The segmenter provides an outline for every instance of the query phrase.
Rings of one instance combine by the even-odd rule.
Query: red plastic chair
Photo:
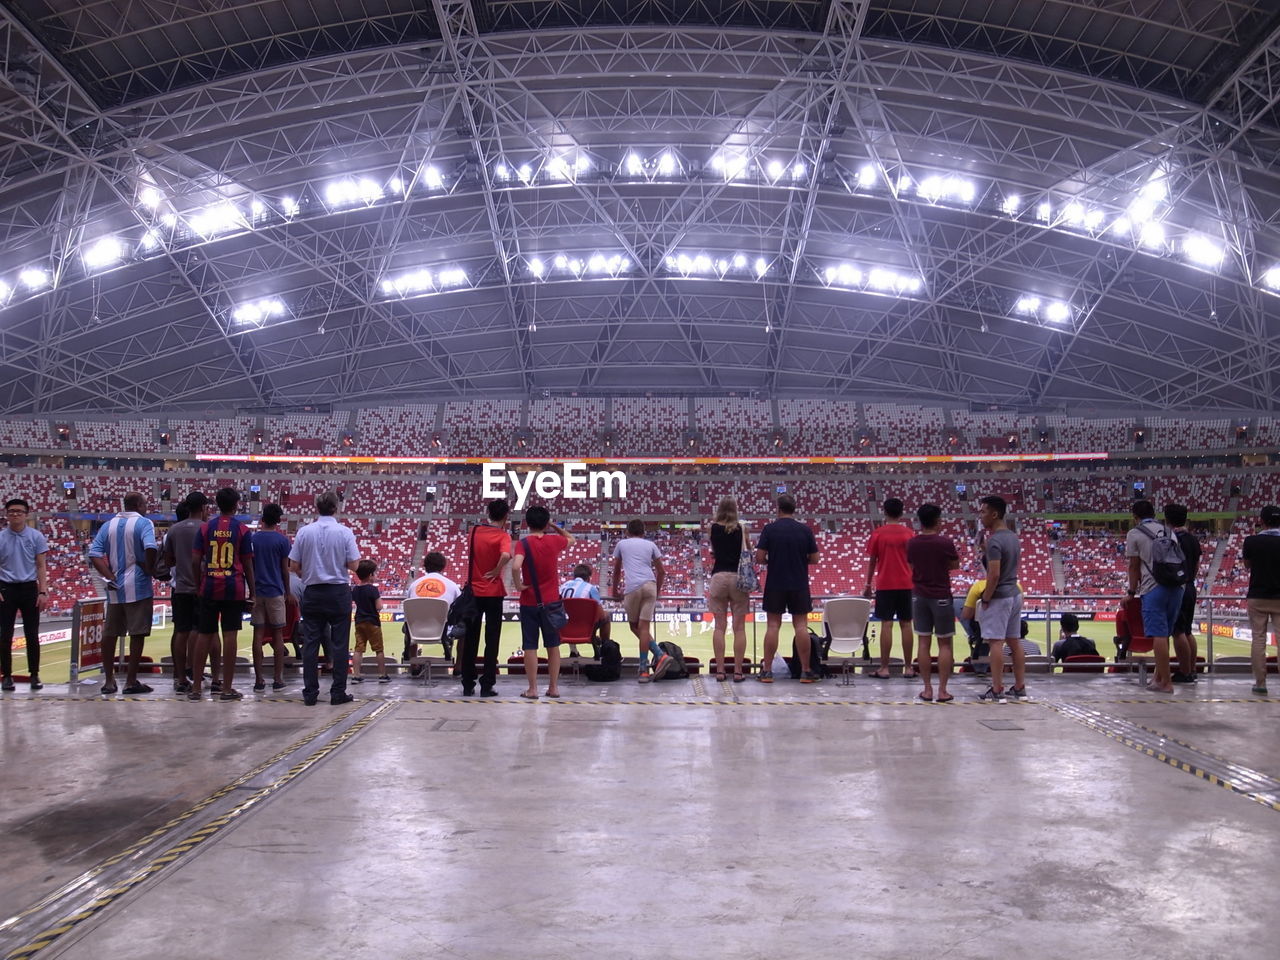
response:
[[[1062,673],[1067,674],[1100,674],[1104,673],[1106,660],[1103,656],[1094,654],[1081,654],[1067,657],[1062,664]]]
[[[585,598],[572,598],[564,600],[565,609],[568,616],[568,622],[560,631],[561,641],[573,647],[579,644],[589,644],[595,628],[599,606],[596,600]],[[576,650],[570,654],[576,656]]]

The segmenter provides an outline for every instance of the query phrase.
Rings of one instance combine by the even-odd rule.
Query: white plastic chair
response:
[[[850,675],[854,656],[862,651],[863,639],[871,613],[872,605],[870,599],[859,597],[843,597],[826,600],[823,611],[823,620],[827,634],[830,638],[829,656],[840,656],[842,667],[842,684],[850,684]]]
[[[442,653],[441,657],[419,656],[412,658],[410,662],[415,666],[421,665],[425,666],[425,683],[431,683],[432,665],[439,663],[449,664],[451,660],[443,655],[444,650],[443,635],[450,605],[443,598],[407,598],[403,603],[405,622],[411,643],[421,646],[433,643],[441,644]]]

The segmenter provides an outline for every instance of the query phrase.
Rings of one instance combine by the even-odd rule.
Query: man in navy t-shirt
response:
[[[812,529],[794,519],[796,500],[787,493],[777,498],[778,518],[765,526],[756,544],[756,561],[767,566],[762,606],[767,615],[762,664],[758,679],[766,683],[774,682],[771,667],[776,652],[783,614],[791,613],[797,656],[811,667],[802,672],[801,683],[813,683],[818,677],[810,658],[810,644],[808,632],[808,613],[812,610],[808,566],[818,563],[819,553]]]
[[[265,690],[263,646],[266,635],[270,632],[273,654],[273,690],[283,689],[285,685],[283,676],[284,652],[283,634],[286,623],[286,609],[285,586],[288,582],[288,557],[291,547],[289,537],[278,530],[284,512],[278,504],[268,503],[263,508],[260,527],[252,536],[255,578],[257,587],[251,620],[254,633],[252,654],[255,674],[254,691]]]

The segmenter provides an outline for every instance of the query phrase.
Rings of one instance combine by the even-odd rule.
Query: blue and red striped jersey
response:
[[[244,600],[246,596],[245,568],[252,560],[252,540],[250,528],[233,516],[220,515],[202,524],[193,544],[193,552],[202,569],[200,595],[211,600],[224,601]]]

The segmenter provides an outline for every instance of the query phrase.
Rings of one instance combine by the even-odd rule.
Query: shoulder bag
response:
[[[742,548],[739,559],[737,575],[737,587],[744,592],[750,593],[759,589],[760,583],[758,570],[753,561],[744,524],[739,523],[742,539]]]

